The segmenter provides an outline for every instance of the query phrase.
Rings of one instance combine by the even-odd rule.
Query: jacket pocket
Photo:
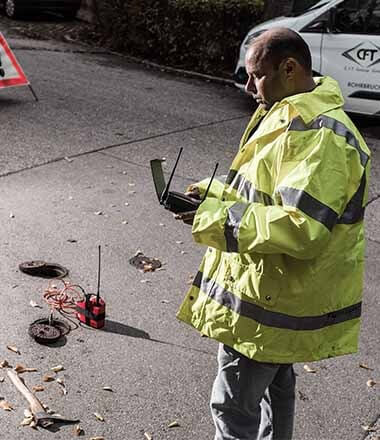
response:
[[[257,261],[246,264],[242,263],[238,256],[225,265],[224,276],[224,281],[223,283],[228,291],[239,296],[243,300],[270,308],[275,306],[279,297],[283,283],[283,272],[279,267],[273,266],[268,258],[258,258]]]

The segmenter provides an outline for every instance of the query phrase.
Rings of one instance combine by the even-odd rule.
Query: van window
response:
[[[380,34],[380,0],[347,0],[336,6],[336,13],[334,27],[333,29],[334,33],[361,34]]]

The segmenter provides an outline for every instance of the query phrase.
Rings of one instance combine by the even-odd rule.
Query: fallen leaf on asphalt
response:
[[[61,388],[62,393],[63,391],[63,395],[67,395],[67,390],[65,386],[64,381],[60,378],[59,377],[56,381],[59,385]]]
[[[33,416],[29,416],[31,417],[25,417],[20,424],[22,426],[29,426],[34,420]]]
[[[183,244],[183,241],[176,241],[176,244]]]
[[[135,186],[135,183],[128,183],[128,185],[132,187]]]
[[[15,215],[11,212],[9,216],[11,218],[15,218]]]
[[[105,438],[103,437],[90,437],[90,439],[88,440],[105,440]]]
[[[362,429],[367,432],[375,432],[376,430],[376,428],[372,426],[366,425],[361,425]]]
[[[84,435],[84,430],[79,426],[81,425],[76,425],[74,428],[74,432],[75,436],[80,436]]]
[[[33,417],[33,415],[29,409],[25,409],[24,412],[24,417],[26,418]]]
[[[103,390],[111,392],[113,392],[113,389],[110,387],[106,386],[102,388],[104,389]]]
[[[149,433],[145,432],[144,435],[145,436],[147,440],[153,440],[153,438]]]
[[[32,300],[31,299],[30,304],[31,306],[35,308],[42,308],[38,303]]]
[[[153,265],[151,264],[144,264],[143,268],[143,272],[152,272],[154,269]]]
[[[106,421],[105,420],[103,416],[96,412],[95,411],[94,415],[96,418],[98,420],[102,422]]]
[[[14,369],[17,373],[21,374],[25,372],[36,372],[39,371],[35,368],[29,368],[24,366],[20,364],[16,364],[15,368]]]
[[[303,365],[305,366],[303,367],[306,372],[309,373],[316,373],[317,370],[316,370],[312,368],[307,365]]]
[[[163,223],[159,223],[159,226],[165,227],[165,224]]]
[[[368,387],[372,387],[376,385],[377,383],[377,382],[371,379],[367,381],[367,385]]]
[[[125,224],[124,225],[129,223],[127,222],[129,221],[125,220],[121,222],[123,223],[121,224]]]
[[[149,283],[152,281],[145,279],[140,280],[141,283]]]
[[[78,241],[75,239],[67,239],[67,242],[71,243],[75,243]]]
[[[167,300],[163,299],[162,298],[161,303],[167,304],[170,302]]]
[[[42,380],[45,382],[50,382],[55,380],[56,379],[52,376],[45,374],[47,375],[44,375]]]
[[[6,411],[11,411],[13,410],[13,406],[7,401],[3,399],[1,400],[0,401],[0,408],[1,408]]]
[[[17,347],[13,346],[7,345],[7,349],[17,354],[21,355],[21,352],[19,351]]]
[[[367,365],[362,363],[358,365],[360,366],[358,367],[368,370],[373,371],[373,368],[371,368]]]
[[[0,383],[3,383],[5,379],[4,377],[0,377]]]
[[[305,401],[309,400],[309,399],[303,392],[298,390],[298,392],[300,400]]]
[[[187,254],[187,252],[183,250],[181,250],[181,254],[183,255]]]
[[[178,426],[180,426],[178,422],[176,421],[171,422],[168,426],[168,428],[180,427]]]
[[[56,373],[64,370],[64,367],[62,365],[58,365],[56,366],[51,368],[52,371],[56,372]]]
[[[45,388],[44,387],[40,385],[35,385],[37,386],[33,386],[32,389],[33,392],[41,392],[45,390]]]
[[[0,364],[1,369],[2,368],[6,368],[9,367],[9,364],[7,360],[3,360]]]
[[[134,194],[137,192],[135,191],[128,191],[129,194]]]
[[[103,215],[103,212],[101,211],[97,211],[93,213],[96,215]]]
[[[67,157],[64,157],[65,160],[70,163],[74,160],[70,158],[66,156]]]

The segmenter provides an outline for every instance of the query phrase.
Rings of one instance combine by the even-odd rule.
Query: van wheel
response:
[[[18,6],[17,5],[17,0],[5,0],[5,4],[4,7],[5,11],[5,15],[10,18],[13,19],[17,18],[20,14],[20,10]]]

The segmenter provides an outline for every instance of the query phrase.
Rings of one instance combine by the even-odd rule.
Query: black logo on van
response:
[[[380,47],[371,42],[362,42],[356,46],[344,52],[342,55],[350,60],[354,62],[362,67],[367,68],[374,66],[376,64],[380,63]]]

